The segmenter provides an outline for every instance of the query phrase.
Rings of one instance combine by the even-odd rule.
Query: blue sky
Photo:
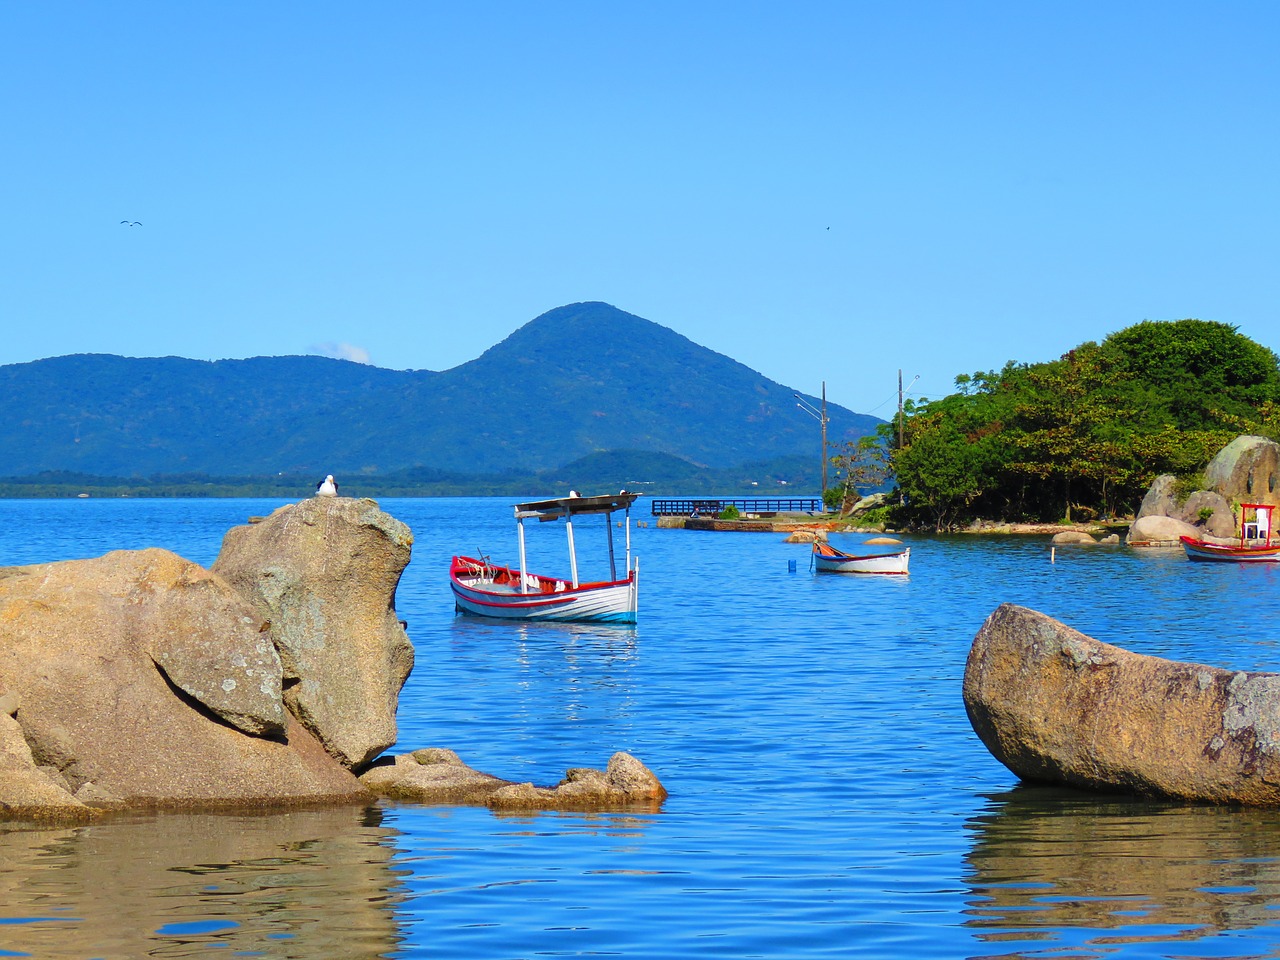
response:
[[[502,2],[24,2],[0,0],[0,172],[8,206],[0,234],[0,364],[82,352],[205,359],[328,352],[398,369],[446,369],[471,359],[538,314],[565,303],[599,299],[669,327],[790,386],[881,417],[893,414],[899,368],[916,396],[952,393],[954,375],[1049,358],[1144,319],[1218,319],[1279,350],[1280,3],[966,2]]]

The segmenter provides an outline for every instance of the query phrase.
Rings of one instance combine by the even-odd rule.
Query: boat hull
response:
[[[1253,546],[1246,545],[1231,545],[1211,543],[1183,535],[1180,539],[1188,558],[1194,561],[1210,561],[1239,563],[1258,562],[1280,562],[1280,544],[1273,544]]]
[[[818,572],[907,575],[909,571],[910,547],[890,553],[863,555],[858,556],[847,554],[832,547],[815,543],[812,555],[813,566]]]
[[[450,573],[450,582],[457,610],[466,614],[496,619],[523,621],[635,623],[637,618],[638,576],[634,569],[625,580],[583,584],[575,588],[566,580],[526,574],[522,590],[519,571],[467,557],[454,557]]]

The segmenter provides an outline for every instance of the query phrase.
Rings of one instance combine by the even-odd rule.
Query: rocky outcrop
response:
[[[1205,470],[1205,482],[1209,488],[1230,501],[1280,505],[1280,445],[1268,438],[1246,435],[1237,437],[1229,443],[1216,455]]]
[[[539,788],[530,783],[514,783],[476,771],[462,762],[453,750],[431,748],[390,758],[373,765],[360,775],[361,782],[373,792],[395,799],[482,805],[504,810],[574,810],[655,809],[668,795],[653,773],[633,756],[623,752],[614,753],[605,771],[586,768],[570,769],[555,788]]]
[[[963,688],[964,703],[975,732],[995,757],[1021,778],[1105,791],[1155,795],[1205,802],[1280,805],[1280,674],[1237,672],[1136,654],[1092,639],[1036,611],[1005,603],[991,615],[975,637],[967,662]]]
[[[96,559],[0,569],[0,818],[82,820],[121,808],[277,807],[322,801],[367,802],[377,793],[430,802],[480,802],[503,809],[616,809],[659,804],[666,792],[639,760],[617,753],[605,771],[573,770],[553,789],[510,783],[467,768],[449,751],[423,751],[368,766],[395,739],[397,698],[413,664],[413,651],[395,609],[395,592],[413,540],[408,528],[367,500],[325,497],[287,506],[256,523],[229,531],[212,571],[163,550],[118,551]]]
[[[1232,504],[1256,503],[1280,506],[1280,445],[1266,438],[1246,435],[1237,437],[1217,453],[1204,472],[1204,488],[1179,497],[1177,479],[1171,475],[1158,476],[1143,499],[1127,538],[1130,543],[1137,544],[1176,541],[1181,534],[1212,539],[1239,537],[1240,523]],[[1167,518],[1178,521],[1186,527],[1171,537],[1156,535],[1154,524],[1139,525],[1154,518]]]
[[[2,719],[5,765],[13,775],[0,778],[0,811],[29,810],[36,799],[50,816],[120,806],[255,804],[364,796],[363,788],[283,709],[280,662],[254,608],[216,575],[165,550],[117,551],[98,558],[0,570],[0,691],[16,707]]]
[[[413,650],[393,607],[396,588],[409,559],[413,537],[407,526],[379,509],[375,501],[349,498],[314,498],[281,508],[260,523],[230,529],[212,569],[251,602],[260,618],[271,624],[271,637],[281,658],[285,701],[293,714],[346,768],[360,769],[395,742],[398,695],[413,666]]]

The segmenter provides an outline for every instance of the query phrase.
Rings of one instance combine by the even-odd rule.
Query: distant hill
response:
[[[803,454],[817,463],[819,424],[796,405],[791,390],[658,324],[593,301],[561,307],[535,318],[476,359],[447,371],[394,371],[346,361],[307,356],[214,361],[74,355],[0,367],[0,473],[16,478],[54,470],[123,478],[199,472],[220,477],[335,474],[377,476],[419,467],[459,474],[539,473],[613,450],[657,454],[715,470]],[[878,420],[829,404],[828,438],[832,445],[873,431]]]

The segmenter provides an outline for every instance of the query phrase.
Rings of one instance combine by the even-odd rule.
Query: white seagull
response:
[[[317,484],[316,491],[316,496],[321,497],[338,497],[338,486],[332,475],[327,475],[324,480]]]

